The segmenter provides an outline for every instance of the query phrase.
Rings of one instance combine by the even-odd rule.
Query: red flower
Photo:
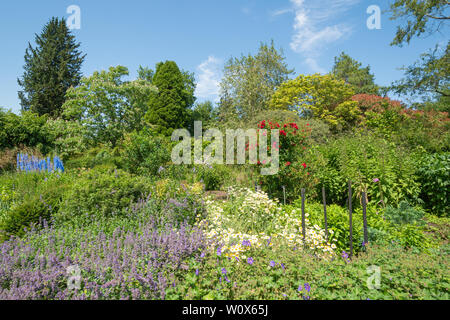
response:
[[[286,161],[286,166],[292,165],[290,164],[292,163],[288,161],[287,163]]]
[[[307,167],[306,163],[302,163],[302,165],[305,169]]]
[[[284,130],[280,130],[280,134],[284,136],[286,136],[286,132]]]

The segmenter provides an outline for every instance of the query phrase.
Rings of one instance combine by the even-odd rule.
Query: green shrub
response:
[[[423,218],[424,216],[423,212],[413,207],[406,201],[399,202],[398,208],[396,208],[389,206],[385,209],[384,215],[390,222],[399,225],[410,224],[414,224],[416,223],[422,225],[424,224]]]
[[[22,236],[25,234],[25,230],[31,228],[31,225],[38,223],[44,220],[50,221],[51,212],[50,207],[45,205],[43,201],[36,195],[28,197],[8,211],[4,217],[0,222],[0,241],[6,240],[11,236]]]
[[[161,167],[171,160],[170,143],[169,141],[162,137],[153,136],[145,131],[135,132],[126,135],[124,141],[121,155],[124,162],[123,164],[125,169],[135,174],[156,175]]]
[[[2,239],[5,240],[11,235],[20,236],[24,236],[24,228],[28,228],[33,224],[37,224],[45,220],[50,224],[54,214],[60,209],[64,193],[71,187],[72,177],[68,174],[57,174],[29,173],[18,173],[2,179],[4,184],[2,194],[8,194],[9,204],[0,218],[0,231],[2,231]]]
[[[226,180],[230,178],[231,170],[225,165],[201,165],[199,166],[195,166],[195,168],[197,175],[196,179],[200,179],[204,184],[206,190],[218,190],[222,189],[224,185]]]
[[[413,155],[396,145],[385,140],[378,138],[371,134],[363,134],[350,137],[346,136],[339,138],[332,142],[317,148],[317,152],[325,158],[326,163],[325,168],[318,170],[317,175],[321,182],[318,186],[319,195],[321,187],[326,187],[328,203],[335,203],[345,206],[347,198],[347,181],[352,179],[353,195],[358,200],[353,203],[361,203],[362,191],[366,192],[369,203],[379,205],[383,207],[390,204],[396,204],[403,200],[407,200],[413,203],[418,201],[420,189],[415,174],[417,164]]]
[[[98,216],[110,216],[114,214],[122,214],[123,209],[127,207],[132,203],[145,196],[150,192],[151,188],[150,184],[143,177],[137,177],[122,170],[104,166],[98,166],[91,170],[83,171],[64,197],[63,206],[56,216],[58,222],[70,219],[74,216],[79,215],[94,219]]]
[[[332,204],[327,206],[327,222],[328,230],[332,230],[329,234],[329,241],[338,240],[334,242],[338,248],[338,252],[349,251],[349,213],[347,208]],[[383,220],[381,213],[377,212],[375,206],[369,206],[367,209],[368,234],[369,242],[373,241],[380,242],[386,242],[389,234],[389,224]],[[362,244],[364,240],[363,219],[362,210],[359,208],[353,211],[352,219],[353,229],[353,246],[355,253],[362,250]],[[311,224],[316,224],[322,228],[325,228],[324,218],[323,205],[319,203],[311,203],[307,202],[305,206],[305,211],[308,215]],[[298,200],[293,203],[293,207],[301,208],[301,200]]]
[[[97,146],[99,147],[92,148],[86,151],[83,155],[76,157],[70,159],[66,161],[66,167],[75,169],[82,168],[93,168],[97,166],[103,166],[120,167],[124,159],[120,157],[120,156],[117,150],[114,150],[106,146]]]
[[[421,192],[420,196],[424,203],[424,207],[433,213],[442,216],[448,216],[450,211],[450,200],[449,202],[450,194],[449,192],[450,188],[450,153],[445,153],[441,154],[430,154],[423,157],[418,166],[417,173],[421,187]]]

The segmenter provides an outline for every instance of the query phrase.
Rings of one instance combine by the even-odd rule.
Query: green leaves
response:
[[[185,128],[189,125],[190,119],[190,114],[189,110],[192,106],[195,100],[194,94],[195,86],[193,74],[185,72],[181,72],[177,65],[174,61],[159,62],[156,67],[156,71],[151,82],[157,87],[158,92],[151,94],[147,101],[148,105],[148,109],[145,115],[145,120],[154,127],[155,132],[170,136],[173,130]]]
[[[450,153],[437,154],[429,154],[423,156],[417,168],[417,174],[422,187],[421,192],[421,197],[424,202],[424,207],[436,214],[443,216],[448,216],[450,211],[449,195],[450,179]]]
[[[80,69],[85,57],[78,49],[80,45],[75,42],[75,38],[71,33],[67,27],[64,19],[52,18],[44,27],[42,33],[36,36],[36,48],[33,48],[30,43],[26,51],[25,56],[24,75],[17,81],[23,90],[18,92],[23,110],[30,110],[40,115],[47,114],[56,117],[60,115],[62,106],[65,100],[66,91],[71,87],[77,86],[81,78],[81,74]]]
[[[63,107],[63,118],[76,121],[86,128],[88,138],[96,143],[105,143],[110,144],[114,147],[123,136],[124,132],[128,132],[142,129],[144,125],[143,118],[147,110],[147,106],[146,102],[149,96],[156,91],[155,87],[145,80],[123,81],[122,78],[129,74],[128,69],[122,66],[110,67],[108,71],[95,72],[92,76],[82,79],[81,83],[78,87],[69,89],[67,93],[67,100]]]
[[[339,80],[330,74],[326,75],[315,74],[313,75],[301,75],[294,79],[283,83],[274,94],[270,102],[270,107],[274,109],[294,110],[305,116],[312,117],[323,120],[331,126],[334,130],[345,128],[355,123],[360,113],[357,102],[349,100],[354,94],[353,88],[342,80]]]
[[[284,61],[285,59],[283,52],[276,49],[272,40],[271,46],[261,43],[258,53],[254,56],[249,54],[240,58],[231,58],[225,65],[223,78],[220,84],[221,90],[219,108],[220,118],[227,121],[240,119],[247,120],[251,120],[256,113],[264,111],[268,109],[270,99],[276,88],[282,84],[293,72]]]

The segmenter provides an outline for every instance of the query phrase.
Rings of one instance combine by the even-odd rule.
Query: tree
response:
[[[174,129],[185,128],[189,125],[191,117],[190,109],[195,101],[194,93],[195,87],[194,77],[192,73],[186,72],[181,72],[177,65],[174,61],[159,62],[156,67],[156,71],[151,82],[157,87],[158,92],[151,95],[148,101],[148,111],[145,116],[146,121],[151,124],[156,132],[166,135],[170,135]]]
[[[448,10],[450,6],[450,2],[447,0],[396,0],[390,7],[390,11],[392,14],[391,20],[393,20],[401,18],[406,19],[406,25],[398,27],[395,37],[391,44],[402,46],[404,42],[409,43],[414,36],[420,36],[424,33],[432,33],[440,30],[445,26],[445,22],[449,20]]]
[[[379,94],[380,89],[374,82],[374,75],[370,73],[370,66],[363,68],[361,63],[353,59],[348,55],[342,52],[340,56],[335,58],[335,63],[332,70],[332,74],[338,79],[344,80],[347,83],[351,85],[355,88],[355,93],[360,94]]]
[[[36,49],[29,43],[25,53],[24,75],[18,79],[18,83],[23,89],[17,93],[21,102],[22,110],[30,110],[40,115],[47,114],[54,117],[58,116],[61,112],[61,108],[65,100],[65,96],[66,92],[70,87],[78,85],[81,78],[81,74],[80,69],[85,57],[78,49],[80,44],[75,42],[75,36],[68,30],[65,19],[52,18],[44,27],[40,35],[35,34]]]
[[[250,55],[239,58],[231,58],[224,67],[224,75],[220,85],[221,91],[220,95],[219,110],[221,118],[227,120],[235,118],[247,120],[251,119],[252,115],[267,109],[271,96],[282,83],[287,80],[289,75],[294,71],[288,68],[282,50],[277,51],[272,40],[271,46],[261,43],[258,52],[255,56]]]
[[[420,60],[416,61],[413,65],[403,69],[406,77],[394,83],[391,88],[395,93],[402,95],[414,95],[425,96],[425,100],[429,100],[430,93],[435,99],[447,105],[444,109],[448,109],[450,93],[449,82],[450,84],[450,41],[449,41],[445,50],[439,50],[438,46],[432,51],[422,54]]]
[[[86,127],[90,140],[99,143],[109,143],[114,147],[123,136],[124,132],[129,132],[135,130],[141,130],[145,125],[143,119],[148,109],[148,100],[151,94],[157,91],[155,87],[147,81],[140,79],[132,81],[124,81],[121,79],[129,74],[128,69],[122,66],[112,67],[107,71],[95,72],[92,76],[82,79],[81,83],[78,87],[69,89],[67,93],[67,100],[62,108],[64,109],[63,116],[65,119],[78,121]]]
[[[325,75],[315,74],[313,75],[301,75],[296,78],[283,83],[274,94],[270,102],[270,106],[274,109],[293,110],[297,112],[304,117],[309,117],[321,119],[328,123],[333,129],[337,130],[347,128],[353,124],[358,120],[360,113],[358,106],[358,102],[350,100],[354,93],[353,88],[342,80],[338,80],[332,74]]]
[[[192,114],[192,120],[195,121],[202,121],[203,127],[204,128],[208,128],[214,119],[216,115],[216,110],[213,105],[214,104],[210,101],[206,101],[201,103],[197,103],[194,108]]]

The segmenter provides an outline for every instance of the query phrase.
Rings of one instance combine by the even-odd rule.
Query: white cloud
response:
[[[292,8],[288,9],[282,9],[276,10],[271,12],[271,16],[274,17],[286,14],[286,13],[290,13],[294,11],[293,10]]]
[[[345,23],[329,24],[361,0],[322,0],[320,1],[290,0],[292,4],[292,11],[295,15],[293,27],[294,33],[291,40],[290,46],[293,51],[302,54],[305,58],[305,63],[315,72],[324,72],[322,68],[317,64],[317,58],[326,46],[339,40],[347,36],[352,32],[352,28]],[[287,10],[279,10],[280,14]]]
[[[222,61],[214,56],[209,56],[207,60],[203,61],[197,68],[199,71],[197,79],[197,84],[195,94],[198,98],[207,98],[217,100],[220,88],[220,84]]]

